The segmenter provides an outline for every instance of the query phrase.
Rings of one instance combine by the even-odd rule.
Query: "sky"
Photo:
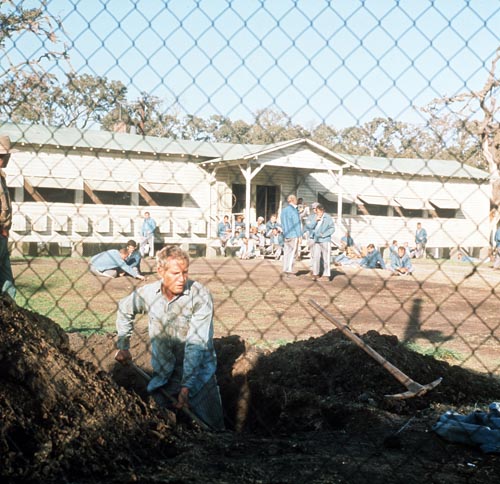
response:
[[[379,116],[414,123],[423,123],[423,115],[418,109],[434,99],[480,88],[486,80],[495,51],[500,45],[500,1],[489,0],[157,0],[47,0],[47,11],[62,21],[63,30],[57,30],[58,39],[69,47],[71,67],[80,74],[88,73],[122,81],[128,88],[129,102],[146,92],[163,100],[163,106],[181,114],[192,114],[203,117],[217,114],[249,122],[258,110],[270,108],[286,113],[293,123],[309,128],[325,123],[337,128],[359,125]],[[17,40],[13,54],[29,56],[43,51],[43,44],[35,37],[26,35]],[[68,70],[68,65],[62,62],[50,71]],[[41,2],[17,0],[27,8]]]

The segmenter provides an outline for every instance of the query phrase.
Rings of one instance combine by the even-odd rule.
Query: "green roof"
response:
[[[339,158],[350,162],[356,165],[361,171],[370,171],[417,176],[429,176],[449,178],[456,178],[477,179],[484,180],[489,178],[489,173],[483,170],[462,163],[455,160],[451,160],[408,158],[391,158],[364,156],[359,156],[344,154],[338,154]]]
[[[287,146],[303,142],[319,147],[317,143],[303,139],[292,140],[266,145],[235,144],[227,143],[214,143],[203,141],[173,140],[173,139],[97,130],[84,130],[77,128],[57,128],[40,125],[30,125],[7,123],[0,123],[0,134],[10,136],[15,148],[19,149],[24,144],[32,146],[50,146],[98,150],[187,156],[198,157],[205,161],[216,161],[241,160],[260,153],[278,150]],[[353,169],[401,175],[475,179],[485,180],[489,178],[489,172],[452,160],[393,158],[362,156],[334,153],[325,148],[325,152],[329,153],[339,160],[356,167],[346,167],[346,172]]]

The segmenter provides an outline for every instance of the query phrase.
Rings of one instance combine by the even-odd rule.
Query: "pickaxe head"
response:
[[[391,399],[399,400],[411,398],[421,396],[434,388],[440,384],[442,380],[442,376],[434,381],[426,385],[421,385],[413,381],[407,385],[408,391],[402,393],[390,395],[385,395],[386,398]]]

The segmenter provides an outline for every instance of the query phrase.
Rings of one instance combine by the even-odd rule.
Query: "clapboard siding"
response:
[[[14,201],[13,206],[15,221],[11,235],[13,242],[50,242],[78,244],[87,243],[122,243],[131,238],[139,238],[144,211],[148,210],[159,225],[159,242],[175,241],[183,239],[194,241],[206,241],[209,236],[210,207],[207,202],[210,198],[210,185],[207,181],[208,173],[193,162],[176,156],[168,161],[107,154],[102,156],[56,152],[35,153],[26,151],[17,153],[13,156],[9,165],[9,180],[15,180],[16,200],[23,194],[23,182],[41,178],[52,179],[54,187],[65,187],[70,180],[80,180],[99,188],[101,183],[109,190],[110,181],[117,191],[132,192],[132,206],[114,205],[83,204],[83,190],[75,190],[75,203],[51,203]],[[175,193],[184,193],[187,200],[184,207],[138,206],[138,187],[140,183],[164,184],[176,187]]]

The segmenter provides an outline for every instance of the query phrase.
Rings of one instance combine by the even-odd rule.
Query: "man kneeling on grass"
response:
[[[114,278],[118,277],[124,273],[141,280],[145,280],[145,277],[138,273],[134,268],[127,264],[126,260],[129,255],[127,248],[123,248],[119,250],[112,249],[97,254],[91,258],[89,265],[90,271],[95,275],[103,277]]]

